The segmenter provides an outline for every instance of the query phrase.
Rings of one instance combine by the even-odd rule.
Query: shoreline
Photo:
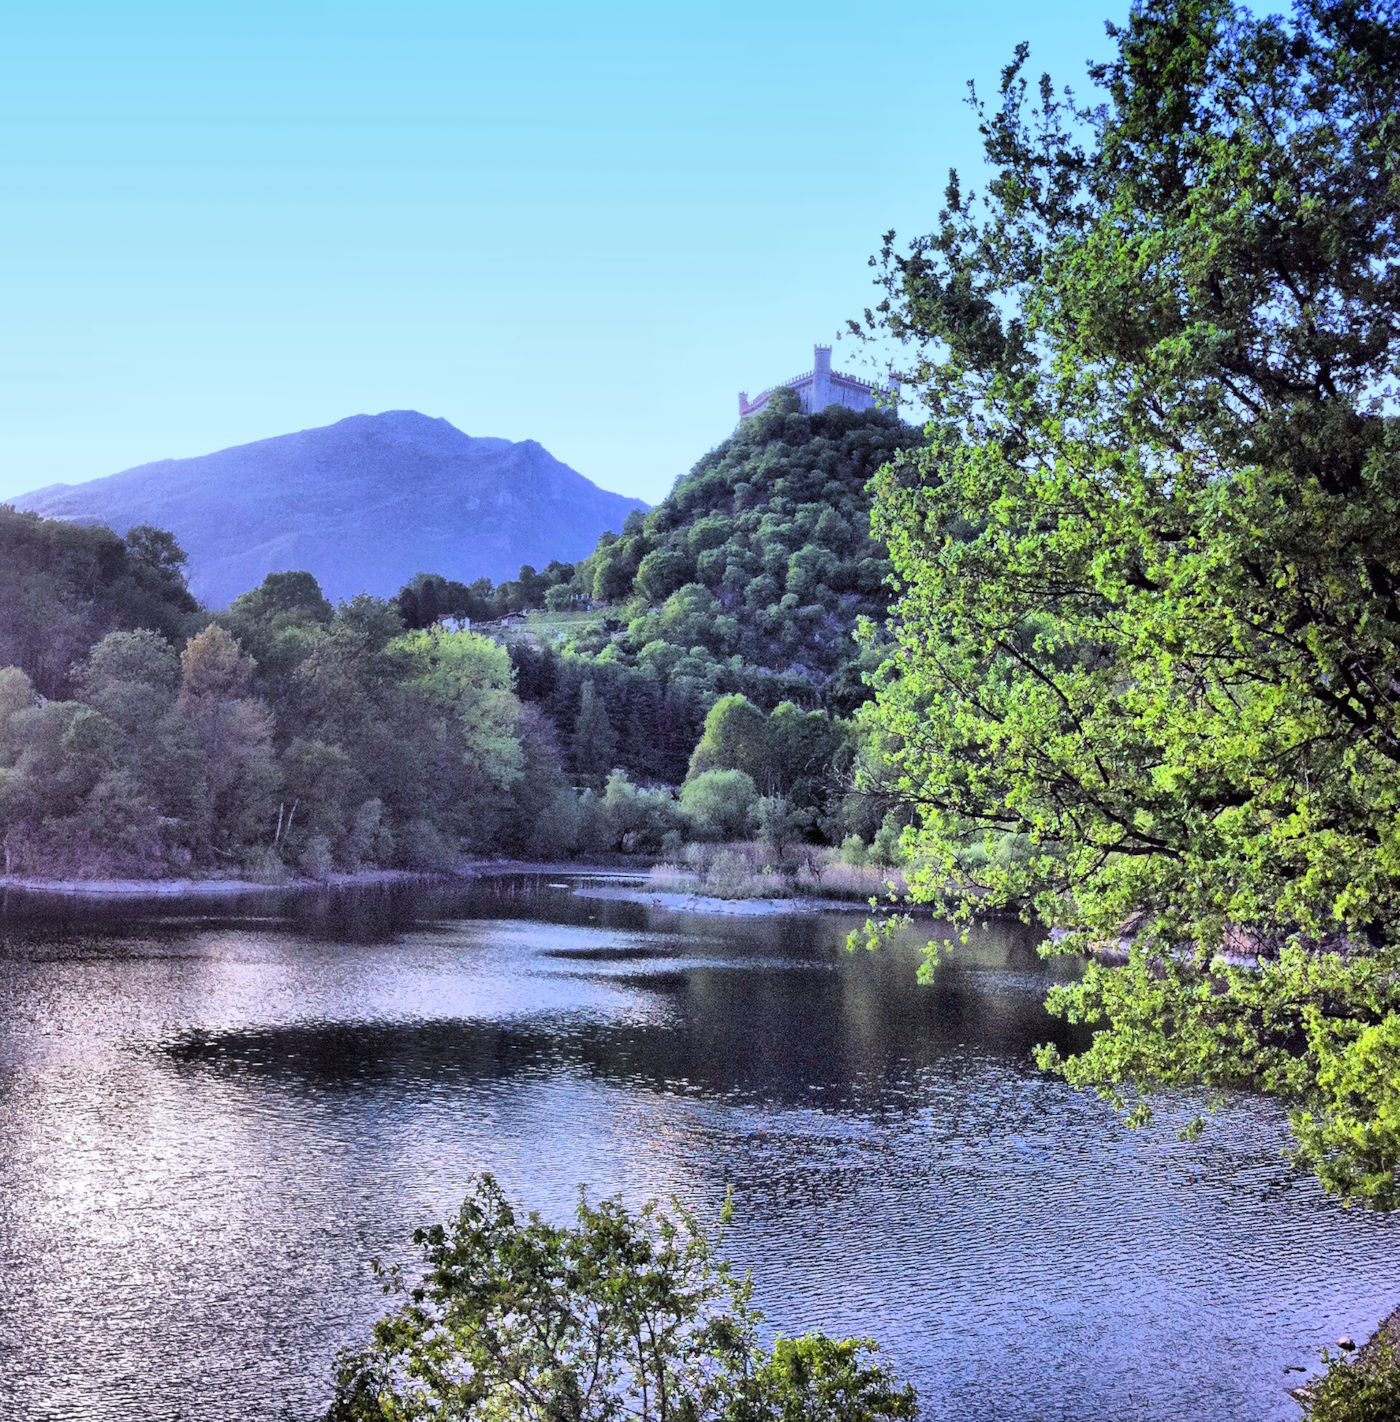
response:
[[[21,875],[0,875],[0,900],[11,893],[28,898],[103,903],[129,903],[143,899],[216,901],[258,895],[319,892],[414,883],[447,883],[519,874],[570,879],[572,891],[577,897],[629,902],[673,912],[732,917],[755,917],[834,912],[874,912],[866,898],[841,899],[811,896],[729,899],[702,893],[650,889],[646,881],[649,864],[481,859],[464,861],[450,870],[377,869],[332,874],[321,880],[295,875],[278,884],[238,878],[202,878],[142,879],[124,878],[54,879]],[[589,880],[635,880],[630,884],[588,882]]]
[[[582,885],[573,889],[577,897],[630,902],[674,912],[707,914],[715,916],[759,917],[798,913],[839,912],[873,912],[867,900],[801,897],[729,899],[695,892],[680,892],[649,889],[643,883],[636,887]]]
[[[453,876],[435,871],[384,869],[331,874],[322,880],[296,876],[279,883],[227,878],[131,879],[53,879],[14,875],[0,875],[0,895],[11,892],[45,897],[121,901],[146,897],[173,898],[227,898],[247,895],[357,887],[436,880]]]

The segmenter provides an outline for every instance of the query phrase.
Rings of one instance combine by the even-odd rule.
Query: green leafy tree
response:
[[[283,779],[282,802],[289,814],[279,817],[277,836],[279,843],[300,849],[312,838],[324,839],[328,849],[342,843],[349,836],[363,791],[348,753],[341,746],[297,737],[286,747],[280,758]]]
[[[158,633],[142,630],[133,632],[111,632],[97,644],[75,674],[80,697],[129,734],[139,736],[152,732],[174,705],[181,674],[180,661],[171,645]]]
[[[606,846],[610,849],[638,853],[654,853],[659,851],[670,836],[675,835],[684,827],[685,819],[672,791],[664,787],[646,788],[635,785],[622,770],[615,769],[608,777],[600,805],[601,817]]]
[[[634,586],[637,592],[650,602],[662,602],[678,589],[693,579],[695,567],[694,561],[683,548],[659,548],[653,550],[640,560],[634,579]]]
[[[22,746],[22,737],[15,720],[20,714],[36,705],[35,691],[31,680],[19,667],[0,667],[0,764],[11,764]]]
[[[1291,1103],[1298,1153],[1330,1188],[1387,1208],[1400,1202],[1400,437],[1394,387],[1400,361],[1400,21],[1385,0],[1298,0],[1290,19],[1265,18],[1221,0],[1146,0],[1112,33],[1114,57],[1090,70],[1103,104],[1082,109],[1045,81],[1028,95],[1022,48],[1004,73],[997,104],[978,109],[994,176],[980,199],[952,179],[937,229],[900,251],[889,234],[883,255],[886,300],[868,319],[910,346],[910,379],[933,413],[928,446],[897,458],[878,478],[875,529],[887,542],[902,585],[880,695],[884,731],[897,742],[887,786],[920,807],[921,897],[975,883],[982,903],[1026,902],[1069,933],[1066,951],[1132,933],[1127,965],[1092,964],[1051,1006],[1097,1028],[1089,1050],[1055,1065],[1072,1080],[1115,1092],[1190,1082],[1273,1091]],[[1022,837],[1025,855],[970,857],[968,833]]]
[[[183,575],[184,556],[168,533],[144,527],[133,529],[124,540],[108,528],[47,519],[0,504],[0,665],[17,665],[29,675],[39,693],[53,700],[68,692],[70,671],[109,630],[153,629],[177,645],[198,625],[196,603],[186,588]]]
[[[713,770],[735,770],[744,772],[755,784],[766,783],[770,777],[770,758],[766,719],[762,711],[740,693],[722,697],[715,702],[706,716],[703,733],[691,757],[687,779],[692,779]]]
[[[511,686],[512,671],[508,652],[492,640],[470,632],[447,633],[434,629],[409,632],[395,645],[408,657],[413,687],[422,694],[434,719],[421,746],[432,768],[424,789],[432,791],[439,828],[450,828],[474,844],[488,842],[509,806],[509,797],[522,773],[523,759],[519,736],[520,707]]]
[[[281,777],[272,746],[273,718],[267,706],[251,695],[254,665],[231,635],[213,623],[187,644],[181,656],[181,681],[177,709],[202,751],[205,817],[199,836],[218,856],[233,857],[249,845],[273,840]]]
[[[688,780],[681,789],[680,808],[689,821],[695,834],[703,839],[723,840],[741,838],[748,832],[757,795],[753,778],[744,771],[732,769],[712,769]]]
[[[835,1340],[816,1334],[763,1347],[750,1282],[716,1259],[713,1247],[687,1210],[650,1204],[634,1215],[613,1199],[592,1206],[581,1194],[575,1227],[553,1225],[532,1214],[522,1219],[491,1176],[475,1181],[454,1221],[414,1232],[426,1268],[421,1282],[407,1290],[398,1274],[385,1272],[386,1290],[406,1295],[402,1304],[376,1324],[370,1347],[341,1356],[327,1422],[401,1422],[425,1418],[508,1419],[530,1422],[872,1422],[914,1417],[915,1395],[875,1362],[876,1346],[867,1340]]]
[[[786,796],[776,794],[758,797],[752,804],[751,815],[759,840],[779,862],[788,848],[802,838],[804,833],[810,826],[810,814],[796,807]]]

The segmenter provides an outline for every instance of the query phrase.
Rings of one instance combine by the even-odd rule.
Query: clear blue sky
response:
[[[734,425],[735,399],[807,368],[812,342],[831,338],[870,298],[867,258],[888,226],[910,235],[932,222],[950,163],[971,174],[979,157],[964,82],[990,89],[1016,40],[1030,40],[1034,66],[1082,88],[1084,59],[1107,52],[1102,21],[1126,15],[1126,0],[850,3],[556,4],[430,0],[126,3],[14,0],[0,16],[0,272],[0,496],[392,408],[417,408],[475,434],[537,439],[600,485],[652,500]],[[856,366],[850,341],[837,346],[837,365]]]

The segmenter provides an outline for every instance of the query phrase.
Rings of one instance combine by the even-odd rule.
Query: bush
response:
[[[298,856],[298,866],[303,874],[312,879],[325,880],[330,876],[333,868],[333,859],[329,840],[325,835],[317,834],[309,838]]]
[[[906,854],[902,841],[904,825],[894,813],[886,815],[870,846],[868,862],[886,865],[898,865],[905,862]]]
[[[393,837],[385,821],[384,806],[379,798],[372,798],[360,805],[355,814],[351,830],[346,842],[345,851],[351,867],[357,869],[366,864],[381,864],[390,862],[394,852]]]
[[[753,804],[751,814],[760,842],[780,862],[788,848],[802,839],[811,822],[811,813],[797,808],[786,796],[774,794],[760,797]]]
[[[395,842],[395,858],[401,867],[429,871],[442,871],[454,868],[460,857],[452,845],[433,822],[425,818],[417,818],[404,825]]]
[[[288,877],[285,864],[275,849],[265,846],[253,846],[246,851],[242,859],[242,873],[249,879],[260,884],[277,885],[285,883]]]
[[[852,833],[843,839],[840,846],[840,859],[843,864],[853,868],[861,868],[867,864],[869,857],[869,852],[864,842],[858,834]]]
[[[683,1207],[650,1204],[634,1215],[613,1199],[591,1207],[581,1192],[576,1228],[553,1226],[533,1214],[521,1219],[490,1175],[471,1187],[455,1221],[414,1232],[427,1269],[421,1283],[407,1291],[397,1271],[379,1271],[387,1289],[405,1295],[399,1307],[375,1324],[369,1347],[340,1356],[327,1422],[388,1422],[411,1418],[479,1418],[488,1422],[818,1422],[868,1422],[915,1417],[915,1395],[872,1360],[877,1347],[867,1340],[836,1340],[817,1334],[764,1347],[759,1339],[761,1316],[751,1305],[752,1283],[715,1259],[712,1245]]]
[[[1305,1422],[1400,1422],[1400,1362],[1397,1358],[1394,1343],[1386,1336],[1376,1344],[1369,1346],[1355,1362],[1349,1363],[1344,1358],[1332,1358],[1325,1351],[1322,1358],[1328,1365],[1325,1373],[1300,1392]]]
[[[713,840],[736,839],[746,834],[757,794],[753,778],[744,771],[731,769],[715,769],[705,771],[684,784],[681,792],[680,807],[699,837]]]
[[[556,789],[543,811],[539,813],[529,831],[524,847],[527,857],[542,860],[551,860],[573,855],[579,846],[582,815],[579,796],[570,787],[564,786]]]
[[[671,792],[663,787],[645,789],[634,784],[622,770],[614,770],[608,778],[602,802],[603,818],[612,847],[631,853],[654,853],[660,851],[670,834],[681,827],[681,812]]]

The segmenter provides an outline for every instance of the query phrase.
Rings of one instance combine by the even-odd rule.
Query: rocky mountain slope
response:
[[[620,529],[628,513],[646,504],[600,489],[535,442],[468,436],[445,421],[407,410],[354,416],[327,427],[284,435],[198,457],[152,463],[79,485],[53,485],[16,498],[15,505],[51,517],[108,524],[119,532],[144,523],[171,530],[190,557],[190,587],[208,606],[222,606],[275,570],[300,569],[312,572],[333,600],[365,591],[388,596],[420,569],[465,581],[514,577],[521,565],[576,560],[592,553],[601,532]]]

